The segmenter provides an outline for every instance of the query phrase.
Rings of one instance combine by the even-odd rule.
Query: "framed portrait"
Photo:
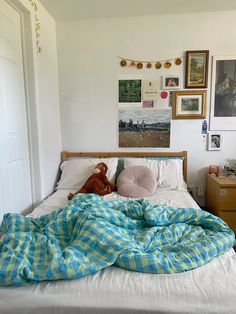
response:
[[[185,80],[185,88],[207,88],[208,76],[208,66],[209,54],[209,50],[197,50],[193,51],[186,51],[186,59]]]
[[[189,91],[183,90],[181,91],[174,91],[173,103],[172,114],[172,118],[175,119],[201,119],[205,118],[206,114],[206,92],[205,90],[201,90],[195,91],[197,90]]]
[[[207,149],[209,150],[218,151],[222,149],[223,141],[223,134],[220,132],[214,132],[212,131],[208,133],[208,138]]]
[[[162,76],[162,89],[165,90],[172,90],[179,89],[181,88],[180,83],[181,85],[180,77],[176,75],[164,75],[166,76]]]
[[[216,56],[213,57],[212,74],[211,98],[210,119],[210,130],[236,130],[236,57],[223,57]]]

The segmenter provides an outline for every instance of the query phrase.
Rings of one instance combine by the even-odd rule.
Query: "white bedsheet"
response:
[[[157,275],[132,272],[114,267],[110,267],[92,275],[76,280],[45,282],[38,284],[21,287],[0,288],[0,314],[24,314],[28,313],[41,314],[53,313],[80,314],[94,313],[98,314],[129,313],[168,313],[183,314],[187,313],[212,314],[236,314],[236,255],[232,249],[222,255],[214,259],[209,263],[194,270],[183,273],[166,275]],[[151,197],[152,202],[163,204],[168,203],[173,206],[180,207],[198,207],[189,194],[183,191],[165,191],[161,190]],[[58,190],[31,213],[31,217],[40,216],[67,204],[65,198],[69,191],[63,190]],[[114,200],[118,195],[114,193],[105,198]]]
[[[153,195],[147,198],[151,201],[157,204],[168,204],[174,207],[185,207],[200,208],[187,191],[180,191],[172,190],[158,189]],[[47,214],[52,211],[65,206],[67,202],[66,198],[69,192],[76,192],[72,190],[58,190],[50,196],[30,213],[28,216],[33,217],[38,217]],[[122,197],[118,193],[114,192],[113,193],[105,196],[104,199],[109,200],[118,199],[130,199],[132,198]]]

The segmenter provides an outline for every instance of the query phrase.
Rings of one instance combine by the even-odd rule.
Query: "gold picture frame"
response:
[[[209,50],[195,50],[191,51],[186,51],[186,58],[185,79],[185,88],[207,88],[208,82],[208,70],[209,54]]]
[[[189,91],[184,90],[180,91],[174,91],[173,103],[172,114],[172,119],[202,119],[206,117],[206,90],[195,90]]]

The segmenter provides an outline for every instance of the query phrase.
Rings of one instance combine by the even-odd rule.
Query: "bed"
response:
[[[203,265],[189,271],[171,274],[155,274],[135,272],[112,266],[101,270],[91,275],[79,279],[50,281],[18,287],[0,287],[0,313],[23,313],[65,313],[69,314],[80,313],[175,313],[183,314],[188,313],[236,314],[236,254],[232,248]],[[149,153],[122,152],[118,153],[74,153],[62,152],[62,164],[67,160],[81,160],[85,163],[93,157],[100,159],[106,158],[114,160],[114,158],[122,159],[127,158],[127,163],[143,159],[149,159],[153,164],[157,160],[162,160],[167,163],[166,160],[176,160],[182,164],[183,181],[187,182],[187,152]],[[153,203],[163,205],[167,204],[174,207],[200,209],[196,202],[192,198],[184,185],[178,189],[161,186],[147,199]],[[57,190],[37,207],[28,216],[34,218],[53,212],[67,205],[67,196],[69,192],[75,192],[77,188],[71,189],[69,181],[73,180],[68,174],[59,182]],[[105,201],[110,201],[127,198],[119,196],[117,192],[104,196]],[[72,170],[75,166],[72,161]],[[62,166],[62,179],[64,170]],[[114,172],[109,175],[114,176]],[[82,174],[86,177],[87,173]]]

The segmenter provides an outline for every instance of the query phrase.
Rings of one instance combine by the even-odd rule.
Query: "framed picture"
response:
[[[143,81],[142,76],[130,75],[122,75],[118,77],[118,106],[121,107],[130,107],[128,106],[142,107],[142,83]]]
[[[209,132],[208,135],[208,140],[207,149],[210,150],[218,151],[222,149],[223,141],[223,134],[220,132]]]
[[[173,90],[182,88],[180,86],[181,83],[180,78],[180,77],[176,75],[164,75],[166,76],[162,76],[162,89],[167,90]]]
[[[206,112],[206,91],[204,90],[199,90],[187,91],[183,90],[185,91],[175,91],[174,94],[173,102],[172,117],[174,119],[201,119],[205,118]]]
[[[194,51],[186,51],[186,61],[185,82],[185,88],[207,88],[208,72],[208,68],[209,50],[196,50]]]
[[[210,117],[210,130],[236,130],[236,57],[218,57],[213,57],[212,76],[211,100]]]
[[[170,147],[171,115],[171,109],[167,107],[166,109],[146,108],[136,108],[119,108],[119,147],[142,147],[159,148]]]

